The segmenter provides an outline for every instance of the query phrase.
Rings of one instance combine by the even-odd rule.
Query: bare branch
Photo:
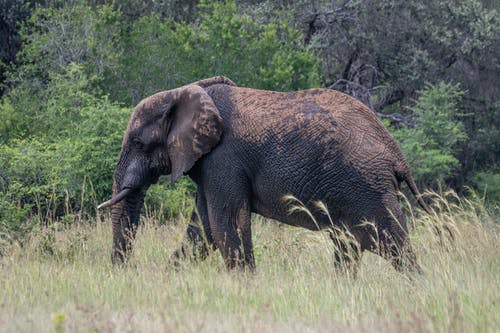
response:
[[[374,106],[375,113],[376,112],[381,112],[386,106],[391,105],[400,101],[403,100],[406,95],[404,91],[400,89],[396,89],[396,90],[390,92],[384,95]]]
[[[384,114],[379,112],[375,112],[376,115],[381,119],[389,119],[391,123],[391,125],[395,125],[398,126],[402,124],[409,127],[414,127],[416,124],[416,122],[412,115],[404,115],[397,113],[388,114]]]
[[[358,83],[344,79],[339,79],[329,86],[328,88],[342,91],[356,98],[365,104],[381,119],[389,119],[392,125],[398,126],[403,125],[411,127],[414,127],[416,123],[412,115],[405,115],[398,113],[385,114],[381,112],[386,106],[393,104],[401,100],[405,97],[404,91],[400,90],[393,91],[387,94],[377,103],[374,106],[371,101],[372,97],[372,92],[379,87],[368,88]]]

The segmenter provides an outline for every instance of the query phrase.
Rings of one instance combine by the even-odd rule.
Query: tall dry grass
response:
[[[109,218],[95,221],[76,221],[68,226],[56,223],[47,228],[37,230],[23,243],[4,244],[0,267],[0,332],[84,332],[91,331],[124,332],[360,332],[498,332],[500,328],[500,298],[499,223],[486,211],[479,198],[466,199],[457,197],[452,191],[441,195],[433,194],[435,214],[429,216],[407,208],[412,241],[425,275],[406,275],[396,272],[389,263],[373,254],[365,253],[356,278],[332,269],[333,243],[325,233],[289,227],[255,216],[253,223],[254,239],[257,268],[256,274],[227,272],[218,252],[214,253],[204,263],[186,262],[177,270],[168,263],[169,254],[181,244],[185,220],[160,226],[150,218],[144,219],[131,260],[125,267],[112,267],[110,260],[111,231]],[[453,241],[448,237],[450,230],[453,235]]]

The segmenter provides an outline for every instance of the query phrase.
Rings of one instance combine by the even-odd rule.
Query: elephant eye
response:
[[[134,148],[141,150],[144,148],[144,143],[139,140],[138,138],[134,138],[133,140],[132,138],[132,143]]]

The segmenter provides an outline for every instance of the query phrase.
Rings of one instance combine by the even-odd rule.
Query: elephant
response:
[[[398,201],[401,183],[405,182],[421,207],[429,212],[401,150],[389,132],[369,108],[351,96],[329,89],[313,89],[291,92],[279,92],[240,87],[226,77],[217,76],[167,91],[162,91],[144,99],[134,108],[125,133],[114,176],[113,197],[98,208],[111,207],[113,235],[112,262],[119,263],[126,261],[133,244],[146,191],[150,185],[156,183],[161,175],[170,175],[172,186],[181,175],[188,175],[196,183],[195,208],[186,232],[189,242],[175,253],[178,258],[192,248],[196,258],[205,258],[211,248],[219,250],[228,268],[255,269],[250,214],[254,213],[286,224],[314,230],[330,230],[334,242],[340,229],[348,232],[355,241],[340,244],[334,258],[335,263],[343,262],[355,268],[364,251],[368,250],[385,258],[399,271],[422,272],[410,242],[405,217]],[[300,209],[291,209],[287,197],[298,199],[310,213]],[[322,202],[327,212],[318,211],[318,202]]]

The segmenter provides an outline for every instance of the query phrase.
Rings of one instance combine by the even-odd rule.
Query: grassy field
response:
[[[255,216],[253,223],[257,273],[227,272],[218,252],[213,254],[206,261],[199,263],[187,262],[177,271],[168,264],[168,256],[181,242],[183,234],[183,220],[158,227],[151,219],[144,219],[130,263],[124,267],[113,267],[110,262],[111,228],[109,219],[79,222],[67,227],[57,224],[34,233],[23,245],[4,244],[0,267],[0,332],[9,332],[264,332],[500,332],[500,224],[487,214],[478,200],[459,200],[448,194],[447,199],[437,198],[435,216],[427,216],[408,211],[412,240],[425,275],[408,277],[395,271],[389,263],[370,253],[364,254],[360,270],[356,279],[332,269],[333,246],[327,234],[289,227]],[[453,243],[435,236],[435,227],[444,224],[454,231],[455,239]]]

